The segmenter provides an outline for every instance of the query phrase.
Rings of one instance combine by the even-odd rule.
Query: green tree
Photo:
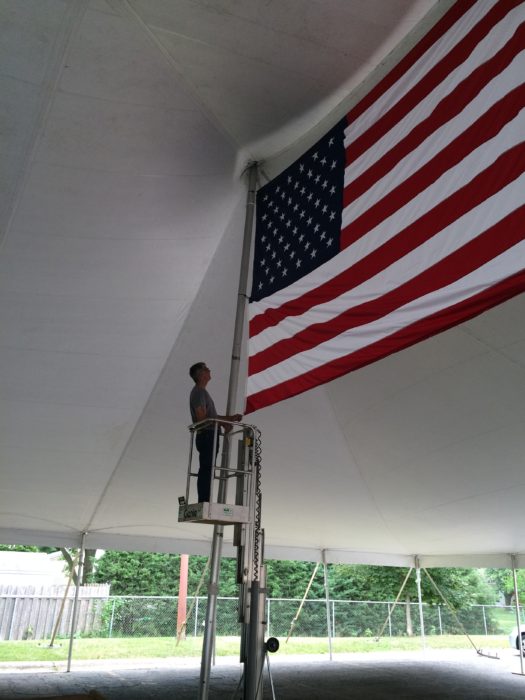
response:
[[[512,570],[508,569],[487,568],[486,573],[487,579],[498,593],[503,594],[506,605],[511,605],[514,598],[514,580]],[[518,597],[521,599],[525,592],[525,570],[517,570]]]
[[[114,595],[177,595],[179,586],[180,556],[172,554],[159,554],[143,552],[121,552],[107,551],[97,562],[94,577],[95,582],[111,583],[111,590]],[[393,601],[397,595],[407,572],[406,568],[357,565],[328,565],[330,597],[339,599],[356,600]],[[472,569],[438,568],[429,572],[449,602],[455,607],[459,608],[469,604],[489,604],[495,601],[494,590],[487,583],[479,571]],[[268,596],[274,598],[302,598],[315,567],[313,562],[270,560],[266,562]],[[236,561],[231,558],[222,558],[219,588],[220,594],[226,596],[236,596],[238,592],[236,577]],[[190,556],[189,561],[188,592],[191,596],[196,590],[208,558],[200,556]],[[323,570],[320,566],[307,597],[311,599],[319,599],[325,597]],[[426,575],[422,571],[422,594],[424,602],[433,603],[442,602]],[[413,571],[405,589],[405,596],[417,600],[415,574]],[[205,584],[200,594],[207,593]]]
[[[340,564],[328,566],[328,580],[331,597],[344,600],[357,600],[390,601],[395,600],[409,569],[397,567]],[[454,607],[461,607],[468,604],[490,604],[495,602],[494,592],[481,573],[475,569],[440,568],[429,570],[430,574],[444,595]],[[275,590],[284,587],[288,596],[293,597],[302,596],[315,565],[303,562],[268,562],[268,587],[274,597]],[[421,574],[422,595],[423,601],[429,603],[438,603],[442,600],[423,570]],[[320,568],[310,590],[309,598],[325,597],[322,570]],[[417,600],[417,591],[415,571],[413,571],[404,589],[404,595]],[[274,574],[288,579],[284,583],[279,581],[274,585],[273,578]]]
[[[41,547],[25,545],[12,545],[0,544],[0,551],[26,552],[37,552],[50,553],[58,551],[58,548],[52,547]]]
[[[266,562],[267,574],[267,584],[268,596],[272,598],[302,598],[304,594],[309,581],[315,569],[315,563],[299,561],[285,561],[271,560]],[[320,598],[324,598],[324,586],[323,571],[320,566],[310,588],[308,597],[312,599]]]
[[[86,550],[86,559],[89,563],[84,573],[84,580],[111,584],[111,590],[114,595],[178,595],[181,556],[172,554],[106,551],[96,563],[92,574],[95,550]],[[365,601],[392,601],[397,595],[407,572],[406,568],[342,564],[328,566],[330,596],[337,599]],[[510,595],[512,588],[512,574],[507,570],[487,569],[487,581],[478,569],[438,568],[429,571],[448,601],[456,608],[475,603],[495,603],[495,588]],[[274,598],[302,598],[315,567],[313,562],[270,560],[266,562],[268,596]],[[235,596],[239,593],[236,578],[236,561],[231,558],[222,558],[219,588],[222,596]],[[207,563],[207,556],[190,556],[189,560],[188,593],[194,595]],[[319,599],[325,597],[323,571],[320,566],[307,597],[311,599]],[[424,602],[437,603],[442,601],[426,575],[422,571],[422,593]],[[14,545],[0,545],[0,550],[57,552],[57,548],[44,548]],[[405,588],[404,599],[417,600],[417,592],[414,571]],[[61,549],[62,553],[70,568],[77,551]],[[525,571],[519,573],[520,586],[525,590]],[[207,572],[199,594],[206,595]]]
[[[142,552],[125,552],[107,551],[97,560],[93,578],[95,582],[111,584],[111,594],[116,595],[139,595],[148,596],[179,595],[180,555]],[[236,564],[235,560],[226,558],[222,561],[219,585],[220,594],[226,596],[236,596],[238,591],[235,579]],[[188,595],[194,595],[206,565],[207,557],[192,555],[189,559],[188,576]],[[199,595],[206,595],[208,576],[207,572]]]

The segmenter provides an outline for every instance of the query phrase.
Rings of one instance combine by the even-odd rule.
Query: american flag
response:
[[[286,170],[258,191],[253,283],[249,307],[249,369],[246,412],[259,409],[329,381],[451,327],[525,290],[525,3],[521,0],[459,0],[394,68],[331,131]]]

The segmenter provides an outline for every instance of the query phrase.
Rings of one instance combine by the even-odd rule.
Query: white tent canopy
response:
[[[204,359],[213,370],[210,389],[220,412],[225,405],[245,208],[244,168],[250,159],[263,160],[262,177],[273,176],[346,111],[354,98],[394,61],[451,3],[428,0],[285,0],[277,3],[243,0],[0,0],[1,166],[0,175],[0,542],[78,546],[84,532],[87,547],[209,553],[212,526],[177,524],[177,497],[184,493],[188,446],[188,366]],[[525,302],[523,294],[460,326],[317,389],[249,416],[263,434],[263,516],[267,556],[331,561],[410,565],[418,554],[423,565],[510,566],[509,554],[523,552],[520,518],[525,500]]]

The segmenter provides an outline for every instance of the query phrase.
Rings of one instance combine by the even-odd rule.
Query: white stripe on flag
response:
[[[525,49],[514,60],[501,74],[495,77],[459,115],[428,135],[426,139],[416,148],[399,161],[389,172],[349,205],[343,212],[343,227],[347,226],[384,197],[390,190],[412,175],[450,144],[453,140],[459,136],[499,100],[514,89],[522,84],[525,73]],[[353,175],[353,164],[346,170]]]
[[[424,99],[390,130],[379,139],[374,142],[367,150],[351,163],[345,174],[345,186],[364,172],[392,148],[392,144],[397,143],[408,134],[422,121],[429,116],[442,99],[451,93],[461,81],[467,78],[480,65],[485,62],[504,46],[515,32],[517,20],[512,21],[516,15],[522,22],[525,18],[525,6],[520,6],[506,16],[475,49],[465,62],[461,64],[450,74]],[[351,146],[356,137],[350,123],[345,132],[345,147]],[[485,109],[498,99],[492,96],[485,104]],[[404,95],[396,95],[397,102]],[[358,124],[365,117],[361,117],[357,120]],[[423,81],[425,76],[419,76]],[[362,128],[363,133],[367,130]]]
[[[450,52],[459,42],[487,13],[499,0],[484,0],[484,2],[478,2],[464,15],[435,43],[389,88],[355,121],[350,124],[346,131],[348,143],[352,142],[360,136],[385,113],[425,77],[431,67],[447,56]]]
[[[251,356],[255,355],[280,341],[293,336],[300,330],[317,323],[327,322],[341,313],[365,302],[376,299],[403,284],[474,239],[513,211],[521,204],[525,183],[525,174],[495,195],[464,215],[413,251],[355,288],[330,301],[311,308],[301,315],[283,319],[279,324],[269,327],[251,339]],[[334,259],[326,263],[327,268]]]
[[[416,196],[373,230],[377,239],[374,248],[393,237],[396,233],[415,221],[425,212],[434,207],[486,169],[502,154],[512,147],[522,142],[525,135],[525,123],[522,110],[512,121],[508,122],[505,126],[495,137],[483,143],[460,162],[445,172],[431,185]],[[342,221],[342,228],[346,228],[354,222],[353,203],[343,210]],[[367,241],[363,244],[370,253],[370,240],[371,230],[359,241]],[[375,202],[370,202],[368,209]]]
[[[287,287],[270,296],[249,305],[250,320],[269,309],[274,309],[301,296],[308,291],[315,288],[344,271],[360,260],[369,255],[381,245],[395,236],[404,228],[417,220],[424,213],[441,202],[493,163],[497,156],[506,151],[512,146],[522,142],[525,135],[525,120],[521,113],[511,122],[490,142],[484,144],[456,166],[442,175],[438,180],[408,203],[369,232],[355,243],[327,262]],[[346,209],[343,215],[343,222],[347,214]]]
[[[299,354],[248,378],[248,395],[254,394],[315,369],[374,343],[417,321],[455,304],[467,299],[477,293],[493,286],[515,272],[521,271],[525,252],[525,242],[523,241],[476,270],[447,287],[422,297],[369,324],[359,326],[305,352]]]

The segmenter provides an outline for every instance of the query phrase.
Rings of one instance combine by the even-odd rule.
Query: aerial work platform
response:
[[[253,521],[253,504],[255,499],[254,460],[254,446],[256,442],[255,428],[249,425],[214,419],[207,419],[188,426],[191,436],[187,476],[186,493],[184,497],[179,497],[179,505],[178,522],[185,522],[222,525],[235,524],[247,524]],[[213,463],[210,476],[210,502],[192,502],[191,493],[198,477],[199,458],[195,443],[198,431],[209,427],[213,423],[214,433],[214,443],[213,454],[220,454],[221,464]],[[232,479],[235,485],[235,503],[220,503],[214,492],[219,491],[221,483],[229,483]],[[229,465],[229,450],[220,450],[221,442],[226,440],[226,434],[231,446],[237,439],[237,465],[233,467]],[[225,426],[228,432],[222,436],[222,430]]]
[[[264,564],[264,531],[261,525],[262,498],[261,489],[261,435],[257,426],[221,419],[208,419],[189,426],[191,436],[185,496],[179,497],[179,522],[211,524],[215,526],[210,571],[209,591],[204,634],[199,700],[208,700],[209,678],[215,631],[216,605],[220,567],[220,547],[223,525],[234,525],[232,543],[237,549],[237,582],[239,586],[239,621],[242,625],[240,660],[245,666],[234,697],[243,683],[243,700],[263,700],[263,685],[262,678],[265,658],[267,663],[273,700],[275,696],[270,670],[268,652],[275,652],[279,647],[278,639],[272,638],[264,642],[266,626],[266,568]],[[209,430],[213,425],[214,437],[212,455],[215,455],[210,472],[209,502],[191,503],[190,493],[194,491],[199,474],[199,458],[195,443],[199,430]],[[234,503],[228,503],[228,486],[232,480],[235,486]],[[235,443],[237,447],[236,465],[230,466],[230,457]],[[222,442],[220,466],[216,464]],[[208,464],[204,462],[206,476]],[[205,492],[200,482],[201,493]]]

